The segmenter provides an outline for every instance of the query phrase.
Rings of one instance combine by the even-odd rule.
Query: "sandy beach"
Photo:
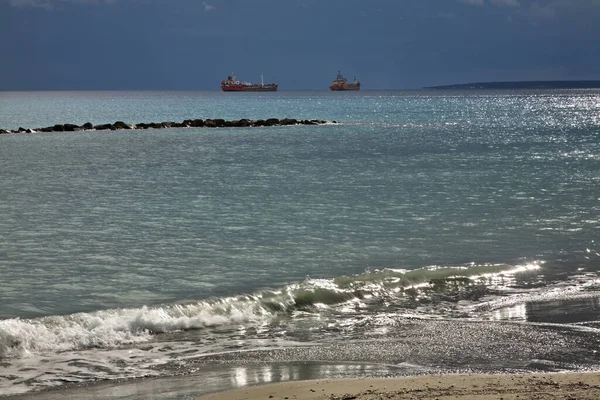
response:
[[[576,373],[505,375],[438,375],[422,377],[362,379],[321,380],[289,382],[238,389],[199,397],[198,400],[261,400],[265,399],[326,400],[434,399],[441,400],[459,399],[480,400],[500,399],[504,400],[525,399],[537,400],[550,399],[569,399],[573,400],[588,399],[600,399],[600,372]]]

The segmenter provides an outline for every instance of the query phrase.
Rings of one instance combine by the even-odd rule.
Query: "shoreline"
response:
[[[600,370],[593,371],[498,373],[450,373],[419,375],[399,375],[387,377],[375,376],[326,377],[315,376],[307,379],[293,379],[282,381],[248,383],[243,386],[235,386],[222,370],[215,375],[203,373],[164,377],[149,377],[130,380],[108,380],[81,386],[57,387],[51,389],[3,396],[0,392],[0,400],[145,400],[150,398],[165,400],[189,399],[200,400],[394,400],[493,400],[600,400]],[[255,366],[257,372],[261,369]]]
[[[512,400],[521,400],[570,399],[585,400],[600,399],[600,372],[567,372],[561,373],[503,374],[494,375],[482,374],[463,374],[431,375],[415,377],[335,379],[282,382],[278,383],[247,387],[199,396],[195,400],[260,400],[264,399],[325,400],[384,400],[422,399],[489,400],[495,399]]]

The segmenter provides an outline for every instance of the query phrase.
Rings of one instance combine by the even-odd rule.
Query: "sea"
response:
[[[0,92],[0,129],[36,128],[62,124],[144,123],[208,118],[237,119],[295,118],[325,120],[326,124],[260,127],[195,128],[0,134],[0,399],[191,399],[205,393],[266,383],[329,378],[413,376],[453,373],[600,371],[600,90],[474,90],[320,91],[282,91],[267,93],[225,93],[217,91]]]

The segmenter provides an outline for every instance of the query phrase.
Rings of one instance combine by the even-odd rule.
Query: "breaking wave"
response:
[[[347,305],[364,306],[383,299],[422,296],[433,290],[438,291],[449,283],[469,286],[482,279],[492,282],[496,278],[539,269],[538,262],[524,265],[489,264],[454,267],[431,267],[414,270],[388,269],[369,271],[357,275],[336,277],[331,279],[310,279],[288,285],[278,290],[267,290],[244,295],[177,304],[135,308],[112,309],[86,313],[28,319],[13,318],[0,321],[0,358],[14,358],[28,355],[96,348],[111,348],[149,341],[156,334],[226,325],[266,321],[278,315],[290,315],[299,311],[317,313],[337,308],[341,309]]]

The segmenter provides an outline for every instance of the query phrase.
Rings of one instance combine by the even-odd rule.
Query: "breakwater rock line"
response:
[[[215,128],[220,127],[261,127],[278,126],[301,125],[317,125],[331,123],[337,123],[336,121],[312,120],[301,120],[290,118],[277,119],[277,118],[253,120],[245,119],[227,121],[223,119],[189,119],[182,122],[167,122],[130,124],[120,121],[110,124],[93,125],[89,122],[82,125],[68,124],[59,124],[52,126],[41,128],[24,128],[20,127],[14,130],[0,129],[0,134],[19,133],[56,132],[68,132],[98,130],[130,130],[151,129],[174,128],[197,127]]]

